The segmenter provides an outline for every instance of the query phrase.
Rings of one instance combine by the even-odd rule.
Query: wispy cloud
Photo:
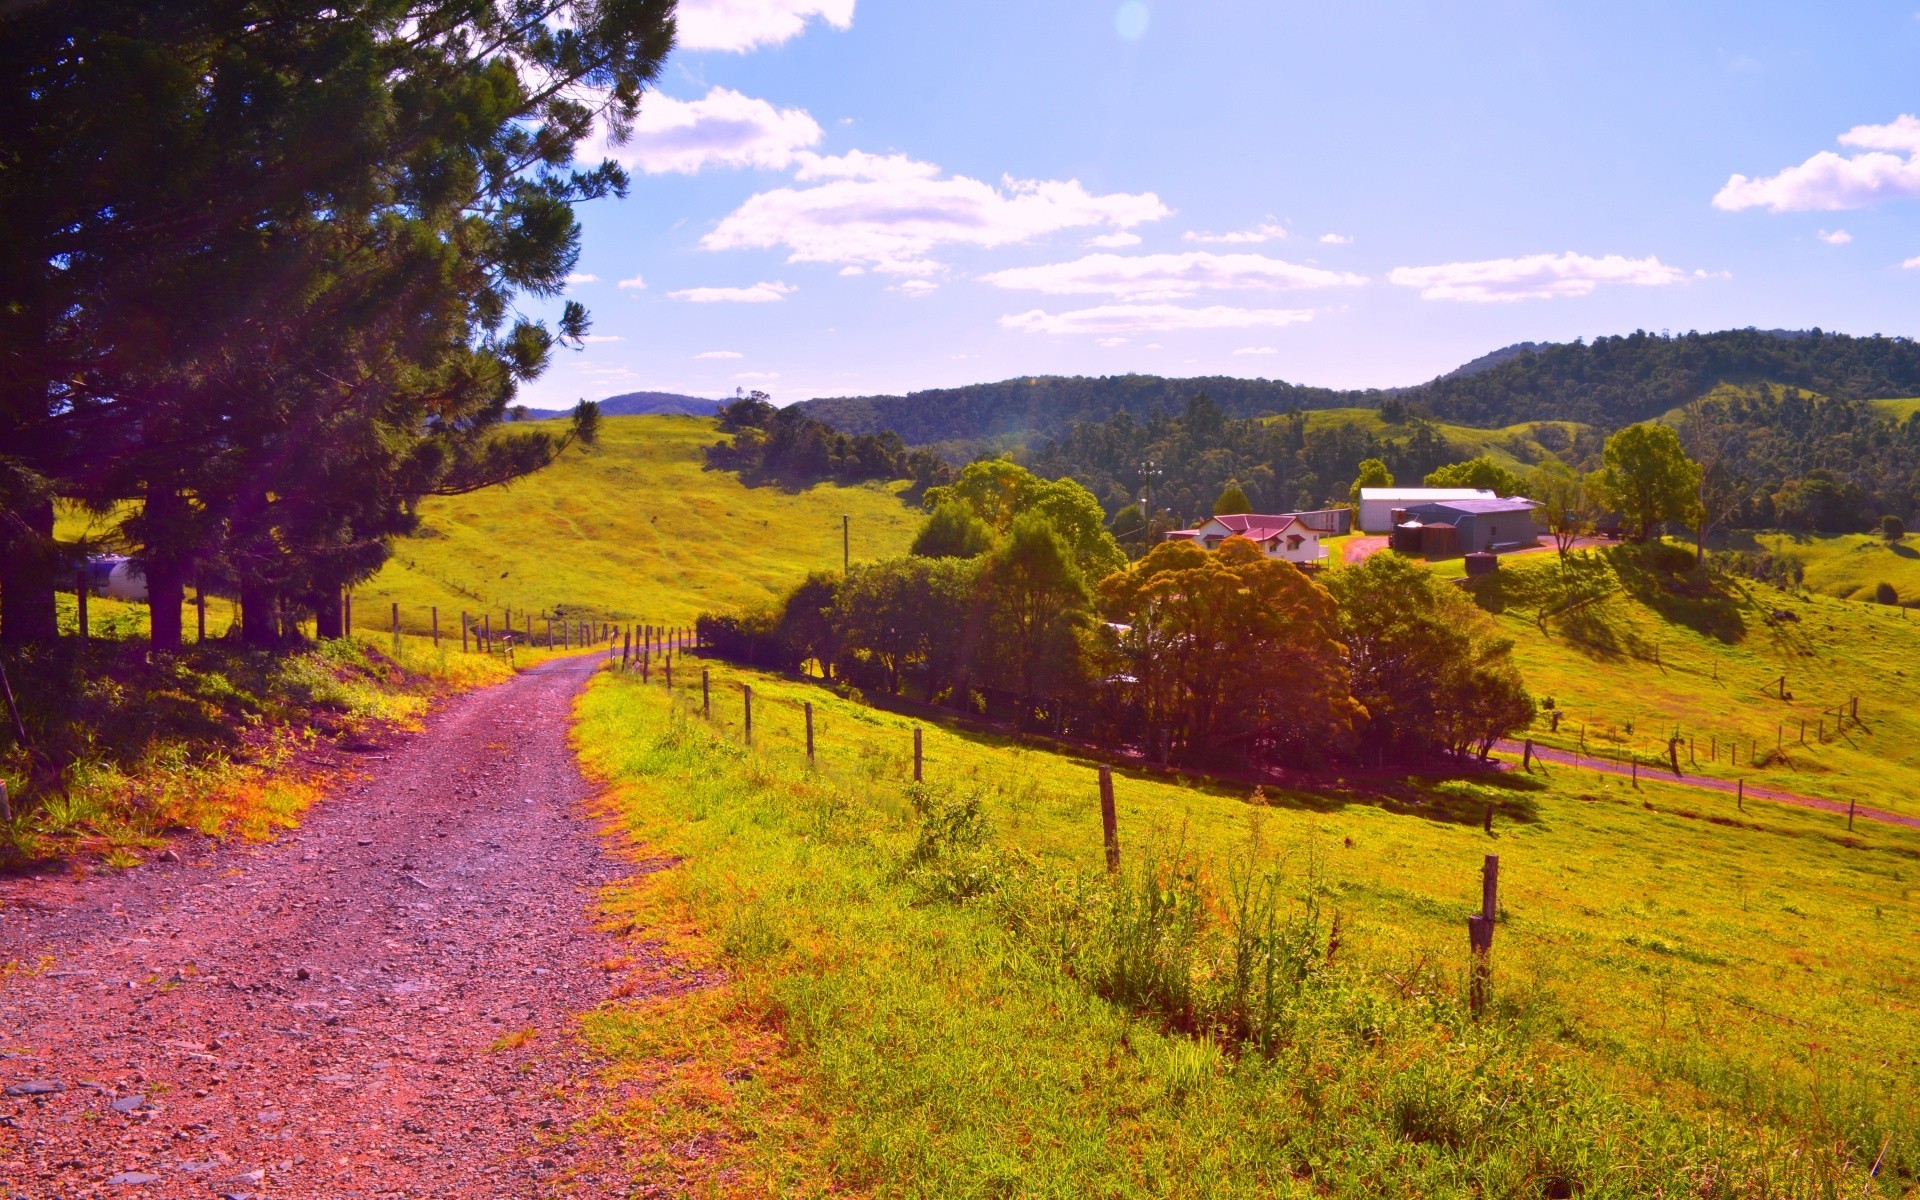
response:
[[[578,339],[584,344],[601,344],[623,342],[624,338],[618,335],[599,335],[587,334]]]
[[[617,288],[624,290],[644,290],[647,285],[642,275],[637,274],[629,278],[618,281]]]
[[[1066,262],[1000,270],[981,276],[983,281],[1002,288],[1035,291],[1053,295],[1100,294],[1135,300],[1185,299],[1203,290],[1290,290],[1359,285],[1366,281],[1362,276],[1295,264],[1258,254],[1220,254],[1197,251],[1177,254],[1123,255],[1097,254]]]
[[[1597,258],[1570,252],[1416,267],[1400,267],[1391,272],[1388,279],[1396,285],[1418,288],[1423,299],[1480,302],[1502,302],[1588,295],[1601,285],[1664,286],[1689,279],[1687,271],[1661,263],[1655,256],[1636,259],[1613,254]]]
[[[1322,235],[1318,240],[1323,244],[1336,245],[1342,245],[1351,244],[1354,239],[1350,236],[1330,232]]]
[[[1823,229],[1817,232],[1816,237],[1820,240],[1830,245],[1844,245],[1850,243],[1853,239],[1851,234],[1844,230],[1827,231]]]
[[[939,285],[925,279],[911,278],[889,288],[888,290],[900,292],[912,297],[918,297],[928,295],[937,290]]]
[[[692,357],[696,359],[705,360],[736,360],[745,357],[739,352],[728,350],[715,350],[698,353]]]
[[[1251,229],[1218,234],[1208,232],[1188,231],[1182,235],[1184,240],[1205,244],[1263,244],[1269,241],[1282,240],[1288,236],[1287,230],[1275,221],[1268,220]]]
[[[1262,356],[1276,354],[1277,350],[1273,347],[1260,346],[1258,347],[1244,347],[1236,349],[1231,353],[1236,356]]]
[[[1033,333],[1070,334],[1104,334],[1279,327],[1307,321],[1314,315],[1311,309],[1253,309],[1223,306],[1194,308],[1168,304],[1114,304],[1053,314],[1038,309],[1000,317],[1002,327]]]
[[[707,250],[787,248],[790,261],[859,265],[891,274],[930,275],[942,269],[928,254],[944,245],[995,247],[1024,242],[1066,229],[1103,226],[1121,230],[1166,216],[1171,211],[1152,193],[1091,194],[1077,181],[1003,179],[998,186],[962,176],[941,178],[938,168],[902,156],[847,155],[807,162],[801,170],[810,177],[828,180],[814,187],[783,187],[754,195],[721,221],[700,243]]]
[[[747,287],[698,287],[668,292],[671,298],[698,303],[763,303],[780,301],[798,289],[782,282],[760,282]]]
[[[810,20],[817,18],[842,31],[851,26],[856,0],[682,0],[677,9],[677,48],[683,50],[710,50],[744,52],[760,46],[782,43],[802,33]]]
[[[1761,206],[1775,212],[1848,210],[1866,207],[1886,199],[1920,197],[1920,118],[1903,114],[1888,124],[1855,126],[1837,138],[1841,144],[1867,152],[1846,156],[1826,150],[1773,175],[1756,178],[1734,173],[1713,199],[1713,206],[1730,212]]]
[[[572,273],[567,276],[566,282],[571,285],[595,283],[599,281],[599,276],[588,273]]]
[[[1096,248],[1117,249],[1138,245],[1143,239],[1137,234],[1125,231],[1099,235],[1087,239],[1085,245]]]

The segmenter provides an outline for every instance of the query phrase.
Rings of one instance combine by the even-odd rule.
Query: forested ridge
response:
[[[910,445],[1031,441],[1064,433],[1075,424],[1127,413],[1138,421],[1183,411],[1188,398],[1203,392],[1228,416],[1243,418],[1303,409],[1377,405],[1387,395],[1421,407],[1441,420],[1490,427],[1540,420],[1574,420],[1607,430],[1660,415],[1696,399],[1723,383],[1789,385],[1844,400],[1920,394],[1920,346],[1905,338],[1748,329],[1666,336],[1642,332],[1575,343],[1511,347],[1427,383],[1390,390],[1336,390],[1262,379],[1211,377],[1177,379],[1143,375],[1096,377],[1037,376],[894,396],[825,398],[804,402],[810,414],[849,434],[894,430]]]

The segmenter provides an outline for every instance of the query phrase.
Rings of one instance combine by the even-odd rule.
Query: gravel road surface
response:
[[[425,725],[356,756],[360,774],[277,843],[246,848],[183,843],[181,861],[79,880],[67,875],[0,880],[0,962],[37,964],[0,982],[0,1197],[498,1197],[627,1195],[632,1182],[604,1152],[561,1135],[592,1097],[594,1069],[569,1035],[569,1015],[605,999],[614,981],[599,965],[631,948],[594,929],[590,907],[597,887],[637,868],[608,852],[582,811],[589,793],[567,741],[570,705],[599,658],[557,659],[498,686],[449,700]],[[660,987],[673,987],[671,964],[656,964]]]

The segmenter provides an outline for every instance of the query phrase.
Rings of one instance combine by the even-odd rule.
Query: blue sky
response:
[[[630,196],[584,206],[580,275],[569,291],[593,312],[595,340],[524,391],[529,404],[554,406],[640,388],[717,395],[759,386],[781,403],[822,395],[896,392],[1031,374],[1234,374],[1340,387],[1413,384],[1500,345],[1634,331],[1815,326],[1855,333],[1913,334],[1920,306],[1920,1],[1824,3],[1234,3],[1091,0],[681,0],[682,41],[626,145],[600,147],[632,168]]]

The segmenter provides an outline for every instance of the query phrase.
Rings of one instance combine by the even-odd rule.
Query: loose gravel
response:
[[[609,852],[583,811],[590,792],[567,741],[571,702],[599,659],[557,659],[495,687],[452,699],[417,732],[361,747],[355,777],[276,844],[247,847],[181,843],[180,862],[79,879],[67,875],[0,880],[0,962],[24,963],[0,987],[0,1197],[524,1197],[548,1194],[627,1195],[634,1182],[610,1152],[565,1135],[594,1100],[594,1068],[570,1034],[570,1015],[605,1000],[615,979],[601,966],[632,951],[593,927],[594,891],[636,868]]]

